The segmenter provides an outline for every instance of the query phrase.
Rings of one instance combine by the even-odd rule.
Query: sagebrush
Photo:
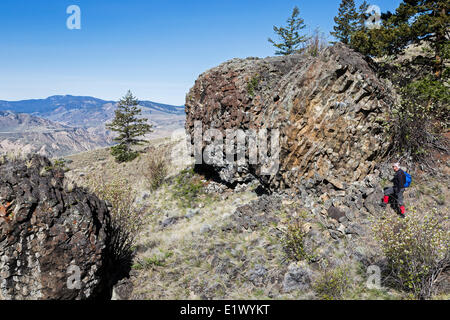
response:
[[[413,293],[416,298],[423,299],[429,299],[433,294],[437,284],[437,280],[440,274],[450,266],[450,253],[449,249],[450,241],[450,235],[446,219],[440,219],[432,214],[421,217],[414,214],[403,219],[399,219],[394,216],[388,216],[381,219],[376,222],[373,227],[376,237],[387,260],[387,272],[388,278],[386,282],[391,284],[402,290]]]
[[[322,274],[314,283],[313,287],[315,292],[319,299],[324,300],[338,300],[343,299],[345,293],[349,290],[351,282],[349,276],[349,268],[344,266],[340,266],[332,269],[330,268],[324,268]]]
[[[170,162],[168,154],[170,150],[167,146],[162,146],[158,148],[153,148],[147,152],[146,157],[146,161],[144,174],[149,184],[151,190],[156,190],[161,186],[169,171]]]
[[[292,260],[299,261],[306,260],[311,262],[315,260],[313,249],[306,246],[305,242],[307,234],[307,230],[305,228],[304,217],[307,215],[304,213],[299,217],[291,218],[288,222],[286,229],[282,231],[283,235],[282,238],[282,242],[284,249],[287,258]]]

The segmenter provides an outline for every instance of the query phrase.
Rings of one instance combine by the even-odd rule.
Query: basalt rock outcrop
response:
[[[225,137],[228,129],[242,129],[245,133],[266,128],[269,133],[279,131],[279,168],[269,174],[263,173],[261,162],[255,164],[248,160],[248,144],[245,164],[236,165],[235,161],[228,159],[221,163],[198,164],[199,168],[217,173],[222,180],[230,184],[245,181],[251,174],[272,189],[295,188],[299,186],[325,184],[335,189],[344,189],[348,183],[364,179],[374,168],[377,161],[384,156],[390,145],[384,136],[383,129],[387,109],[393,102],[393,94],[390,86],[378,79],[374,70],[364,57],[343,45],[337,44],[326,49],[317,56],[293,55],[281,57],[234,59],[204,73],[200,76],[186,97],[186,130],[195,151],[194,134],[195,124],[201,123],[202,132],[212,128],[217,129]],[[200,149],[204,151],[208,144],[204,138]]]
[[[95,298],[101,293],[105,271],[105,256],[108,239],[107,232],[110,219],[108,207],[104,202],[80,188],[64,185],[64,174],[62,170],[54,169],[48,159],[36,155],[24,160],[11,161],[3,159],[0,166],[0,299],[82,299]]]

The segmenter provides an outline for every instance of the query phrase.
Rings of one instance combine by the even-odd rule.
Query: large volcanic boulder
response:
[[[374,168],[376,161],[385,154],[390,144],[383,136],[383,122],[389,105],[393,103],[393,94],[388,85],[378,79],[374,71],[362,55],[340,44],[328,48],[317,56],[296,55],[264,58],[234,59],[202,74],[188,94],[186,100],[186,129],[191,145],[204,151],[209,143],[194,143],[195,124],[200,124],[202,131],[213,128],[218,129],[225,138],[228,129],[242,129],[245,133],[266,128],[271,132],[279,131],[279,169],[268,174],[261,171],[262,163],[253,164],[248,160],[238,166],[230,158],[222,163],[214,162],[198,164],[199,168],[215,172],[226,182],[232,184],[246,179],[251,175],[255,176],[272,189],[285,188],[308,184],[313,185],[323,182],[344,189],[346,183],[361,180]]]
[[[80,188],[64,186],[63,171],[53,168],[49,160],[40,156],[34,156],[24,160],[9,161],[2,160],[0,167],[0,299],[84,299],[97,297],[101,293],[105,266],[104,264],[107,241],[107,230],[110,219],[108,208],[104,202]]]

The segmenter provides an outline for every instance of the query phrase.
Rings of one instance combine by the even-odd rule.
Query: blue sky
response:
[[[139,99],[179,105],[184,104],[185,95],[199,74],[227,60],[237,57],[266,57],[274,54],[274,49],[266,39],[273,36],[273,25],[284,25],[294,6],[298,6],[307,26],[307,33],[318,27],[328,36],[333,26],[340,0],[278,0],[208,0],[126,0],[0,0],[0,37],[2,46],[0,52],[0,100],[16,100],[46,97],[59,94],[86,95],[116,101],[130,88]],[[78,5],[81,9],[81,30],[69,30],[66,26],[67,15],[66,10],[69,5]],[[382,11],[395,10],[401,0],[368,0],[370,4],[378,5]],[[363,1],[356,0],[358,5]]]

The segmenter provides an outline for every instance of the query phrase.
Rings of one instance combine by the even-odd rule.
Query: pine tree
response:
[[[334,32],[331,32],[331,35],[341,42],[345,44],[350,44],[351,36],[357,29],[358,24],[359,20],[359,16],[356,10],[355,4],[354,0],[342,0],[339,9],[338,15],[334,19],[336,26],[334,26]]]
[[[403,50],[412,44],[421,44],[428,43],[434,52],[434,75],[438,78],[442,77],[445,67],[444,61],[449,43],[450,33],[450,2],[447,0],[404,0],[397,9],[395,13],[386,13],[382,14],[382,20],[383,24],[381,28],[373,30],[364,29],[356,32],[352,38],[352,46],[359,51],[368,55],[380,57],[386,55],[397,55],[403,52]]]
[[[118,133],[118,136],[113,140],[119,144],[111,148],[111,154],[115,157],[118,162],[124,162],[131,161],[137,157],[138,153],[132,150],[132,146],[140,145],[147,141],[140,138],[138,138],[148,133],[152,132],[152,126],[147,123],[148,119],[137,117],[141,115],[141,110],[138,106],[139,104],[138,100],[134,97],[131,91],[128,91],[126,95],[119,101],[118,106],[115,112],[115,117],[111,123],[106,125],[106,128],[110,130]]]
[[[271,43],[278,49],[275,53],[277,55],[289,55],[299,51],[301,49],[300,45],[308,41],[308,37],[300,34],[300,31],[307,27],[306,26],[303,19],[298,16],[300,12],[298,7],[294,7],[291,17],[287,21],[287,27],[273,27],[274,31],[280,38],[281,43],[277,43],[270,38],[267,40]]]
[[[437,78],[441,78],[444,68],[444,56],[448,46],[450,35],[450,2],[447,0],[403,0],[403,1],[392,16],[390,20],[391,26],[398,34],[397,48],[394,48],[393,53],[397,53],[403,51],[409,44],[420,44],[426,41],[434,51],[435,60],[434,63],[434,73]]]
[[[358,29],[362,29],[365,28],[365,21],[366,21],[368,17],[366,13],[369,7],[369,4],[364,0],[363,2],[358,9]]]
[[[381,56],[385,54],[389,45],[395,45],[393,39],[394,39],[393,34],[382,25],[380,28],[369,28],[365,25],[371,15],[367,13],[370,5],[364,0],[357,10],[357,16],[358,14],[356,31],[351,35],[350,46],[354,49],[366,55],[373,56]],[[387,14],[382,14],[382,22],[386,21]]]
[[[450,2],[446,0],[403,0],[394,13],[388,12],[381,15],[382,25],[379,29],[361,29],[352,36],[351,43],[355,49],[367,55],[384,58],[387,74],[394,84],[401,98],[399,103],[393,106],[392,119],[389,130],[392,134],[394,144],[391,150],[402,156],[410,156],[416,161],[425,166],[429,165],[431,150],[448,150],[440,134],[448,125],[450,117],[449,109],[450,99],[450,90],[448,90],[448,81],[450,77],[450,70],[448,62],[450,58]],[[416,45],[422,48],[422,54],[402,55],[410,45]],[[393,65],[388,62],[393,58],[398,58],[401,54],[403,58]]]

